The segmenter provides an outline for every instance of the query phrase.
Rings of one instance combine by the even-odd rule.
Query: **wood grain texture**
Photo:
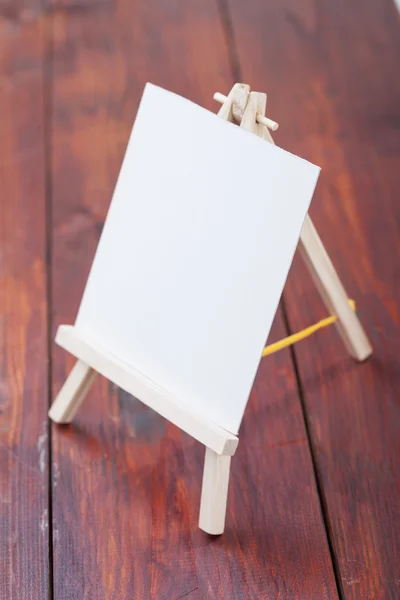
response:
[[[23,23],[17,23],[9,16],[0,16],[0,339],[0,600],[49,598],[48,486],[47,371],[47,319],[45,255],[46,249],[45,222],[44,102],[43,93],[44,63],[44,23],[35,18],[26,18]]]
[[[231,0],[233,25],[242,68],[248,81],[269,93],[270,116],[281,124],[275,139],[278,144],[319,164],[322,171],[311,213],[320,234],[350,296],[356,300],[360,315],[374,346],[374,355],[365,365],[357,365],[348,358],[334,328],[297,345],[295,352],[299,368],[308,420],[343,597],[347,600],[372,598],[393,600],[400,595],[399,565],[400,511],[399,497],[400,471],[398,458],[400,433],[399,377],[399,218],[398,190],[400,162],[398,126],[400,114],[400,83],[397,58],[400,48],[399,21],[394,4],[388,0],[345,3],[314,0],[304,3],[253,0],[245,4]],[[324,311],[302,262],[296,259],[285,293],[290,323],[293,330],[318,319]]]
[[[285,351],[263,362],[248,406],[232,468],[225,535],[212,539],[197,528],[204,448],[136,401],[99,377],[72,426],[53,428],[54,597],[58,600],[89,598],[190,599],[296,598],[321,600],[338,598],[320,510],[304,423],[289,352]],[[74,320],[144,83],[148,80],[182,94],[216,111],[212,96],[216,90],[228,92],[231,87],[230,63],[216,5],[212,2],[169,3],[120,0],[92,11],[57,11],[53,18],[54,76],[53,115],[53,283],[54,315],[53,334],[59,324]],[[61,350],[54,347],[53,394],[60,388],[74,361]],[[273,329],[273,337],[286,335],[280,315]]]
[[[1,27],[2,29],[13,24],[14,26],[19,24],[30,23],[35,20],[39,16],[43,9],[45,0],[0,0],[0,13]],[[29,38],[26,34],[26,28],[19,32],[22,34],[22,39]]]

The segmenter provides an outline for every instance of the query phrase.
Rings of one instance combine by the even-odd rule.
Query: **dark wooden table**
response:
[[[399,326],[400,34],[399,17],[391,0],[0,0],[0,600],[175,599],[388,600],[400,598],[400,407]],[[58,324],[73,322],[143,87],[148,79],[216,111],[213,92],[227,92],[235,80],[249,82],[255,90],[269,92],[268,114],[282,125],[274,138],[279,145],[320,165],[323,169],[311,213],[375,347],[373,358],[361,366],[349,359],[334,329],[326,330],[293,348],[263,359],[242,426],[238,452],[233,461],[226,534],[213,539],[197,529],[203,447],[104,380],[99,380],[72,426],[62,428],[48,424],[47,407],[72,365],[72,359],[51,343]],[[275,339],[318,320],[326,313],[303,265],[296,257],[270,339]]]

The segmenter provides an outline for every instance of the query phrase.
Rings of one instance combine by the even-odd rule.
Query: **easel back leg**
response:
[[[337,325],[338,331],[350,355],[358,361],[364,361],[372,352],[372,347],[357,316],[350,306],[346,292],[318,234],[309,216],[307,216],[302,229],[299,247],[300,252],[323,300],[328,310],[338,317]]]

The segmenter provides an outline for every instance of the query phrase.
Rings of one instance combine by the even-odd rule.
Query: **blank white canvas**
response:
[[[259,363],[262,351],[272,323],[319,173],[319,168],[221,119],[216,115],[176,95],[148,83],[145,89],[75,325],[96,342],[167,390],[188,407],[233,433],[238,430]]]

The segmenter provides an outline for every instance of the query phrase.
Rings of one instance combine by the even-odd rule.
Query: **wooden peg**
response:
[[[229,96],[224,96],[224,100],[218,114],[221,118],[230,122],[240,122],[241,116],[246,106],[250,91],[250,86],[245,84],[236,83],[232,88],[228,95]]]
[[[256,118],[258,123],[265,126],[273,131],[275,131],[279,128],[279,124],[268,117],[264,116],[264,113],[257,113]],[[219,92],[216,92],[213,97],[217,102],[222,103],[226,101],[227,97]],[[240,124],[241,118],[241,114],[243,114],[243,109],[240,113],[240,107],[236,114],[234,114],[236,124]],[[245,85],[243,84],[235,84],[238,85]]]

